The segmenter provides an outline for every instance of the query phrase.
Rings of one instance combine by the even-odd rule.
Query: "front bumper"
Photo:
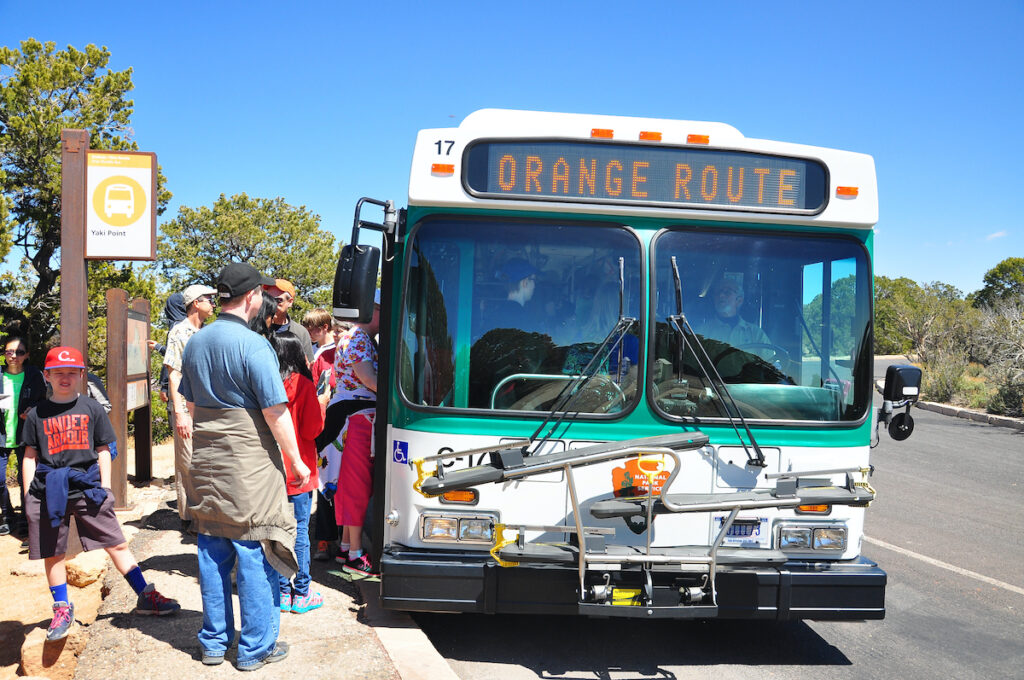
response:
[[[403,550],[386,553],[381,558],[381,603],[384,608],[409,611],[579,615],[577,568],[560,565],[526,565],[502,569],[485,555]],[[884,596],[887,576],[875,563],[862,557],[840,562],[792,560],[780,563],[719,565],[716,578],[718,607],[713,617],[728,619],[812,620],[860,620],[885,618]],[[640,569],[615,573],[615,578],[629,585],[641,585]],[[680,608],[679,618],[693,617]],[[660,572],[663,580],[671,575]]]

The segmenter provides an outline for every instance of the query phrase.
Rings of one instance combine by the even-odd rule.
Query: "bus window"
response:
[[[412,235],[399,363],[403,396],[414,405],[513,411],[544,411],[553,407],[562,391],[591,366],[593,374],[569,407],[582,413],[615,413],[625,410],[635,398],[640,349],[638,323],[596,355],[619,321],[619,261],[624,273],[624,315],[639,320],[642,296],[641,247],[633,233],[621,228],[557,223],[431,219],[420,224]]]
[[[415,243],[410,259],[407,301],[401,348],[400,377],[403,391],[413,403],[432,406],[451,405],[454,394],[454,340],[456,336],[460,287],[459,277],[461,257],[457,244],[435,242],[425,239]]]
[[[853,361],[864,338],[863,333],[865,310],[858,316],[857,297],[857,262],[852,257],[838,260],[813,263],[804,267],[803,314],[807,327],[802,334],[801,353],[803,368],[810,382],[818,382],[841,395],[841,401],[847,406],[852,404]]]
[[[657,273],[655,352],[649,379],[655,407],[670,417],[692,418],[727,417],[714,383],[701,367],[704,352],[728,388],[745,418],[793,421],[832,421],[857,420],[864,415],[870,388],[869,358],[862,356],[869,331],[870,289],[865,252],[858,243],[834,238],[734,232],[678,231],[664,233],[655,243],[654,261]],[[677,312],[670,258],[675,256],[682,284],[683,311],[696,337],[682,339],[667,318]]]

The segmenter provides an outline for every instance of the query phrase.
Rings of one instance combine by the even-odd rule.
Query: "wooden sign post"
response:
[[[87,277],[85,255],[86,187],[86,162],[89,143],[89,136],[87,131],[66,129],[61,132],[62,144],[62,158],[61,221],[60,340],[62,345],[74,347],[88,357],[87,337],[88,321]],[[83,395],[87,392],[84,378],[79,390]]]
[[[86,260],[155,260],[156,246],[157,163],[155,154],[149,152],[89,150],[89,135],[86,130],[66,129],[61,132],[62,146],[60,324],[61,344],[77,348],[88,358],[88,296]],[[129,305],[125,291],[114,289],[107,292],[108,313],[107,342],[107,384],[112,406],[110,417],[118,438],[119,455],[112,465],[112,483],[116,507],[124,509],[127,499],[127,414],[135,409],[136,475],[137,480],[151,480],[151,415],[149,403],[149,366],[147,341],[149,336],[149,301],[137,299]],[[79,388],[80,394],[88,393],[84,379]]]
[[[113,461],[111,479],[115,500],[115,506],[119,509],[127,507],[127,435],[128,413],[135,411],[134,425],[135,481],[149,481],[152,477],[151,419],[148,344],[150,332],[150,301],[140,298],[129,302],[126,291],[119,289],[109,289],[106,294],[107,310],[107,385],[111,407],[110,417],[118,442],[119,456]]]

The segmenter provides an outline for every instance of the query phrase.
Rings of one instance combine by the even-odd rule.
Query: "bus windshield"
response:
[[[597,353],[620,320],[620,288],[624,316],[641,320],[643,271],[641,245],[635,234],[622,226],[478,218],[470,219],[434,219],[422,221],[411,234],[398,364],[402,394],[413,406],[544,412],[555,407],[564,390],[579,383],[589,365],[592,374],[565,409],[583,414],[613,414],[626,410],[637,398],[637,368],[640,350],[638,322]],[[624,284],[620,287],[620,265]]]
[[[784,421],[857,421],[866,413],[870,397],[870,346],[871,282],[865,249],[853,240],[825,236],[681,229],[663,232],[654,243],[652,261],[656,276],[654,335],[654,350],[649,369],[649,392],[656,409],[667,417],[685,419],[723,418],[735,413],[724,406],[722,396],[701,367],[702,347],[745,418]],[[681,281],[682,312],[694,334],[680,333],[669,317],[678,313],[672,259],[676,261]]]

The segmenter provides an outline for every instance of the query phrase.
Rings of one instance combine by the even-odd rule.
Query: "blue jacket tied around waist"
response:
[[[95,463],[84,471],[74,467],[54,467],[38,462],[35,475],[45,487],[45,496],[48,517],[53,528],[59,527],[65,516],[68,497],[70,489],[81,490],[92,503],[99,505],[106,501],[107,491],[101,487],[99,466]]]

